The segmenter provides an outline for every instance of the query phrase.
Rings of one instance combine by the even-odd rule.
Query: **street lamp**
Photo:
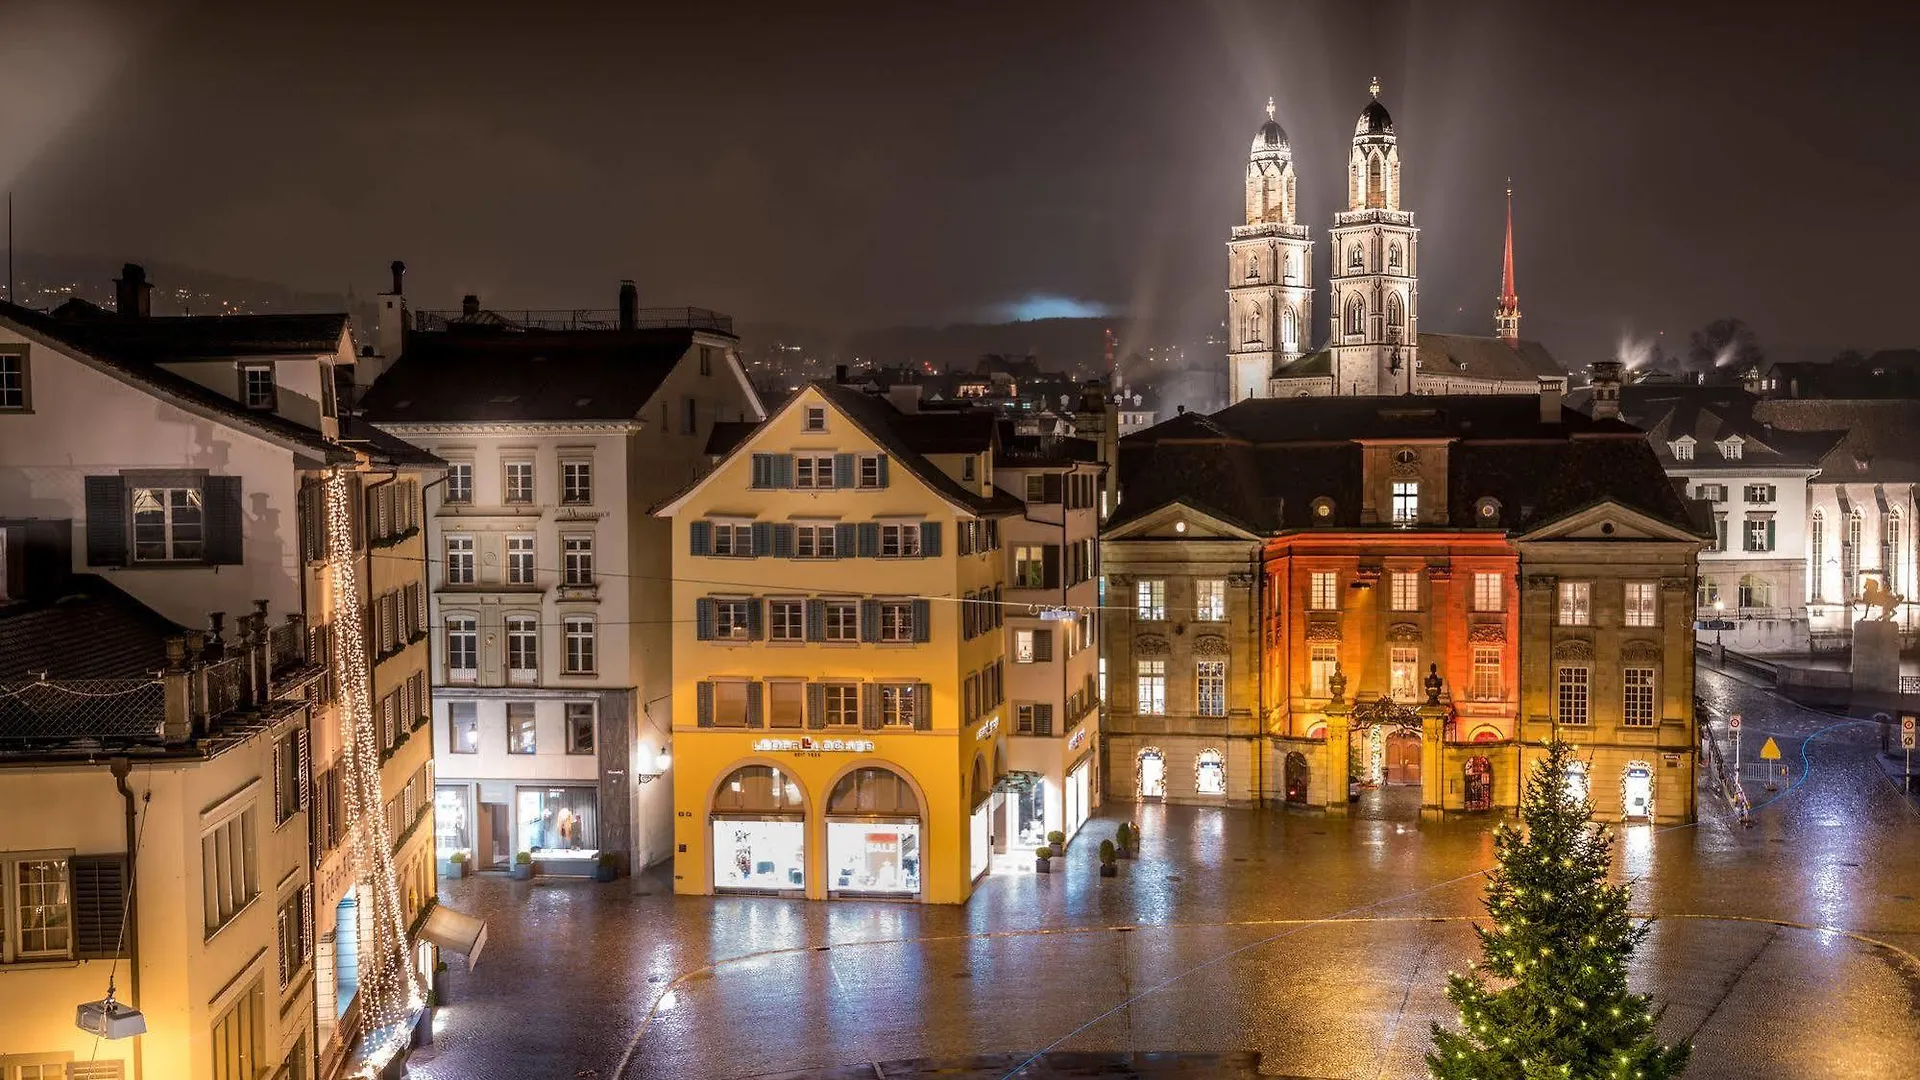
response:
[[[1722,636],[1724,625],[1724,601],[1716,598],[1714,605],[1716,614],[1715,623],[1716,636],[1715,647],[1715,663],[1724,665],[1724,649]]]

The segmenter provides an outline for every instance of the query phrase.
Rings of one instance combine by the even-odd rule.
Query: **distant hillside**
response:
[[[1105,334],[1110,329],[1119,341],[1119,355],[1146,351],[1150,329],[1127,318],[1060,318],[988,324],[952,324],[941,326],[900,326],[850,331],[832,331],[789,324],[743,323],[740,328],[744,350],[753,355],[779,344],[802,345],[810,353],[837,363],[929,364],[939,370],[951,365],[970,366],[982,355],[1036,356],[1044,370],[1097,372],[1104,364]]]
[[[338,294],[297,291],[273,282],[251,279],[165,262],[143,262],[152,286],[152,310],[155,315],[258,314],[285,312],[349,312],[358,336],[371,336],[377,309],[373,303]],[[16,302],[47,310],[74,296],[110,308],[115,304],[114,283],[126,260],[20,251],[12,259]]]

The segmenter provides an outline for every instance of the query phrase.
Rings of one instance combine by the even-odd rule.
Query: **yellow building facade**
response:
[[[992,487],[993,420],[984,414],[902,412],[886,401],[836,384],[812,384],[723,455],[709,474],[656,512],[673,521],[675,891],[688,894],[753,893],[824,899],[846,896],[942,903],[964,902],[992,860],[992,784],[1006,770],[1005,661],[998,604],[1004,584],[998,522],[1022,504]]]

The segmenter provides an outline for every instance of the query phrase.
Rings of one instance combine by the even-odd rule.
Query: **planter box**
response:
[[[533,864],[513,863],[511,869],[511,877],[515,880],[529,880],[533,875]]]
[[[1104,878],[1117,876],[1117,864],[1111,863],[1103,863],[1100,867],[1100,876]]]
[[[1050,873],[1051,869],[1050,859],[1036,859],[1036,872],[1041,873]]]

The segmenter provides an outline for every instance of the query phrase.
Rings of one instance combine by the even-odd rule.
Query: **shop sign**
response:
[[[991,738],[997,731],[999,724],[999,716],[995,715],[982,725],[976,734],[976,741],[985,741]]]
[[[1039,612],[1039,616],[1042,621],[1073,621],[1077,614],[1074,609],[1055,606],[1044,608]]]
[[[1083,726],[1075,731],[1068,741],[1068,753],[1076,751],[1086,744],[1088,737],[1088,728]]]
[[[765,738],[756,740],[752,747],[755,752],[852,753],[871,753],[875,751],[874,740],[860,739],[818,739],[810,737],[796,738]]]

